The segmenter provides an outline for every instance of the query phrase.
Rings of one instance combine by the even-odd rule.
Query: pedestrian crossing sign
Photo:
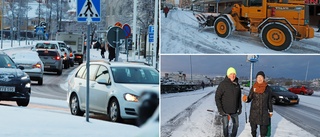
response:
[[[100,0],[77,0],[77,21],[80,22],[85,22],[89,21],[94,22],[100,22],[101,18],[100,17]]]

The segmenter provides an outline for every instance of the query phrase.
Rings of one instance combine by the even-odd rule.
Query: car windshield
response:
[[[15,63],[11,60],[9,56],[1,55],[0,56],[0,68],[16,68],[16,67]]]
[[[159,73],[155,70],[150,68],[136,67],[112,67],[111,69],[114,80],[117,83],[122,83],[139,84],[159,84]]]
[[[56,49],[56,47],[57,49],[56,44],[48,43],[39,43],[34,47],[37,49]]]
[[[288,90],[286,88],[278,86],[274,86],[276,87],[271,87],[273,88],[275,92],[288,92]]]

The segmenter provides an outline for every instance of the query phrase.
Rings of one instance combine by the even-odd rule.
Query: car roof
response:
[[[107,64],[111,66],[132,66],[147,67],[151,67],[147,65],[143,62],[111,62],[104,60],[91,60],[90,63],[99,64]]]

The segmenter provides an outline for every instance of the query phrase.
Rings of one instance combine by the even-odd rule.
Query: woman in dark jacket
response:
[[[251,105],[250,112],[249,120],[251,128],[251,133],[253,137],[256,137],[257,131],[256,132],[258,124],[260,127],[260,133],[261,137],[267,136],[268,129],[268,125],[272,124],[270,119],[272,115],[273,109],[272,103],[271,100],[271,90],[269,86],[267,84],[265,80],[265,75],[263,71],[259,71],[256,76],[256,81],[250,91],[249,96],[244,95],[243,97],[243,101],[247,103],[252,101]]]

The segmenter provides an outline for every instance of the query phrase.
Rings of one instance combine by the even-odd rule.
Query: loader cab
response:
[[[241,16],[243,17],[250,18],[255,20],[256,19],[265,19],[266,17],[266,10],[267,5],[266,0],[243,0],[243,3],[241,7]]]

